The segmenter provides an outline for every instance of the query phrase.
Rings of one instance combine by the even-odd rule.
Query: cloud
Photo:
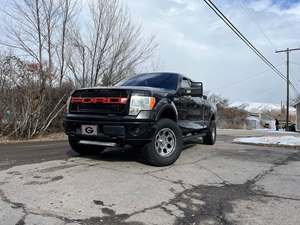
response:
[[[272,6],[273,2],[272,4],[272,0],[262,0],[258,1],[251,1],[248,3],[248,7],[251,8],[256,11],[263,11],[267,9]]]
[[[253,53],[232,32],[207,6],[202,0],[122,0],[128,7],[135,22],[142,24],[146,34],[155,34],[159,43],[159,54],[166,71],[176,71],[185,74],[195,80],[204,82],[205,89],[223,95],[233,101],[254,101],[280,103],[281,100],[285,101],[285,83],[273,72]],[[224,13],[257,48],[267,56],[281,71],[285,74],[285,55],[273,53],[277,49],[300,46],[300,1],[262,0],[240,0],[234,1],[226,0],[214,1]],[[300,66],[296,64],[291,64],[291,78],[300,91]],[[300,62],[300,52],[293,52],[291,56],[291,61]]]
[[[274,1],[270,0],[262,0],[258,1],[252,1],[248,2],[248,7],[258,12],[270,13],[275,14],[281,16],[293,16],[298,18],[299,20],[300,16],[300,2],[291,0],[290,1],[278,0]]]

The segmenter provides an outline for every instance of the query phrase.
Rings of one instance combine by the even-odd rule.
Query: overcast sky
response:
[[[197,81],[203,81],[205,90],[227,97],[230,101],[253,102],[264,102],[279,103],[286,100],[286,84],[249,49],[213,12],[202,0],[119,0],[129,9],[133,22],[142,25],[145,36],[156,35],[156,41],[159,45],[158,51],[160,70],[165,71],[178,72],[186,75]],[[286,74],[286,54],[274,54],[275,49],[280,49],[300,47],[300,0],[215,0],[213,1],[236,26],[272,63],[277,66],[282,73]],[[291,61],[290,68],[292,81],[300,92],[300,51],[291,53]],[[0,0],[2,7],[6,6],[9,0]],[[82,0],[85,5],[92,0]],[[293,89],[290,97],[294,96]],[[4,19],[2,14],[0,19]]]
[[[185,74],[196,81],[203,81],[206,90],[223,95],[233,101],[247,101],[280,103],[280,101],[286,99],[284,82],[265,65],[258,58],[241,40],[236,37],[202,0],[122,0],[130,11],[134,22],[141,24],[146,35],[156,34],[159,45],[158,51],[163,71],[175,71]],[[300,1],[261,0],[257,1],[251,0],[215,0],[214,2],[255,46],[260,50],[285,74],[286,69],[285,54],[274,54],[275,49],[300,47]],[[300,53],[293,52],[291,56],[291,78],[300,92]]]

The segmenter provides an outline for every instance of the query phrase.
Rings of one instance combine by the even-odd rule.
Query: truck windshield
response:
[[[178,76],[177,74],[165,73],[158,73],[154,74],[152,73],[150,74],[143,74],[132,77],[124,81],[120,82],[117,86],[140,86],[158,88],[173,90],[177,89]]]

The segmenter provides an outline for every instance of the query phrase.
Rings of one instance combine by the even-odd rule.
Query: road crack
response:
[[[295,152],[282,159],[274,162],[272,166],[258,174],[256,176],[242,184],[232,184],[210,169],[200,165],[201,168],[208,171],[215,176],[222,182],[217,185],[196,185],[188,184],[180,180],[174,180],[158,176],[155,173],[164,171],[171,168],[169,167],[153,171],[144,173],[144,175],[148,175],[157,179],[168,182],[175,185],[179,185],[183,190],[177,192],[173,187],[169,190],[175,195],[170,199],[159,203],[153,206],[148,207],[129,213],[124,213],[118,214],[110,207],[105,206],[103,202],[97,199],[93,202],[101,208],[102,216],[83,219],[72,219],[51,213],[31,210],[26,208],[25,204],[10,200],[0,188],[0,199],[8,204],[15,209],[21,209],[24,215],[18,221],[17,225],[24,225],[27,216],[31,214],[46,217],[50,217],[58,219],[66,223],[77,223],[85,225],[120,225],[142,225],[145,223],[134,221],[127,221],[135,215],[146,213],[152,210],[159,209],[168,215],[175,217],[174,225],[199,224],[206,221],[210,221],[220,225],[233,225],[236,221],[230,221],[226,215],[234,211],[234,203],[239,200],[254,201],[262,201],[263,198],[281,199],[285,200],[300,201],[300,199],[296,198],[273,195],[268,193],[263,190],[255,189],[257,183],[274,171],[278,166],[286,165],[291,161],[300,161],[300,152]],[[195,160],[194,163],[197,163],[202,160]]]
[[[28,214],[28,213],[24,204],[23,203],[15,202],[11,201],[0,188],[0,196],[1,200],[11,206],[11,208],[16,209],[21,209],[24,215],[20,218],[16,224],[17,225],[24,225],[25,223],[25,219]]]

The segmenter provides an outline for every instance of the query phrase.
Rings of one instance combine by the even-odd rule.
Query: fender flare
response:
[[[165,110],[170,109],[173,111],[174,111],[176,117],[176,121],[178,121],[178,112],[176,107],[174,103],[172,101],[171,103],[165,104],[159,108],[161,109],[158,110],[158,112],[155,118],[155,121],[158,121],[160,119],[161,115]]]

